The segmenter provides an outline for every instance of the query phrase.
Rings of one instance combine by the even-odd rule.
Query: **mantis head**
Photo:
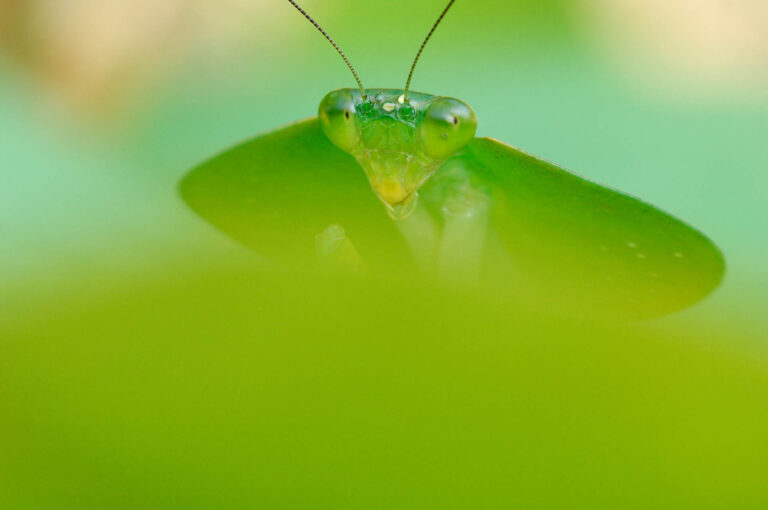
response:
[[[468,105],[458,99],[413,93],[406,99],[404,90],[394,89],[366,90],[366,98],[358,89],[340,89],[327,94],[319,106],[319,120],[324,133],[336,146],[354,156],[365,172],[374,191],[395,218],[405,217],[415,205],[416,191],[446,160],[461,150],[474,137],[477,126],[476,115]]]
[[[477,125],[476,116],[469,106],[456,99],[417,93],[409,94],[410,85],[416,65],[429,39],[455,1],[450,0],[440,15],[420,47],[412,64],[404,89],[365,89],[356,71],[344,53],[327,33],[293,0],[287,0],[332,44],[354,76],[359,89],[340,89],[327,94],[319,106],[319,118],[324,133],[335,145],[354,156],[365,171],[374,191],[387,207],[391,217],[404,220],[415,208],[418,189],[440,166],[443,162],[463,148],[474,136]]]

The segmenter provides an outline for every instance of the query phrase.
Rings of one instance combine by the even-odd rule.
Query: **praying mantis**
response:
[[[190,207],[226,233],[268,257],[306,266],[318,263],[381,274],[436,275],[440,280],[463,284],[487,282],[494,288],[512,289],[519,299],[540,298],[545,302],[568,302],[588,310],[609,306],[629,316],[645,317],[669,313],[698,301],[717,287],[725,271],[724,257],[705,235],[661,210],[625,194],[587,180],[497,140],[475,137],[478,119],[471,107],[459,99],[411,91],[412,75],[428,41],[455,1],[449,1],[418,50],[404,88],[365,88],[352,64],[334,41],[294,0],[288,0],[335,48],[353,74],[358,88],[342,88],[328,93],[319,104],[318,116],[266,133],[217,156],[188,173],[180,185],[182,196]]]

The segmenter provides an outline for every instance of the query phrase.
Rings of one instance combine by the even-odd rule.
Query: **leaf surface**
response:
[[[446,227],[441,209],[446,200],[466,183],[487,199],[488,221],[477,226],[487,230],[482,276],[490,291],[506,293],[523,300],[539,299],[548,307],[564,306],[585,311],[608,308],[621,315],[637,317],[657,315],[683,308],[706,296],[722,280],[724,259],[712,242],[696,230],[668,214],[633,197],[586,180],[538,158],[492,139],[477,138],[461,153],[451,159],[421,188],[421,208],[429,214],[439,235]],[[320,131],[316,117],[254,138],[219,155],[193,170],[181,183],[181,194],[192,209],[229,235],[266,256],[287,263],[314,264],[316,236],[331,225],[341,225],[368,267],[401,272],[413,267],[410,253],[398,224],[389,218],[354,159],[332,145]]]

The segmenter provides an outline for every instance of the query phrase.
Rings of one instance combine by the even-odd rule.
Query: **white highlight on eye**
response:
[[[674,252],[673,255],[676,258],[682,258],[685,256],[682,253],[678,252]]]
[[[394,111],[396,107],[394,103],[389,102],[382,104],[382,108],[385,112],[390,113]]]
[[[403,104],[405,103],[405,98],[404,94],[398,97],[398,103]]]
[[[637,245],[636,244],[636,243],[629,241],[631,242],[627,242],[627,247],[635,249]]]

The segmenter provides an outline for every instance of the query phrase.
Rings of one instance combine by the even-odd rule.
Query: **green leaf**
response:
[[[724,271],[723,257],[711,241],[690,226],[639,200],[589,181],[492,139],[474,139],[463,152],[447,161],[422,189],[420,209],[439,237],[448,229],[443,211],[449,200],[467,200],[460,190],[470,190],[487,203],[488,221],[471,226],[485,235],[481,280],[488,290],[525,301],[537,299],[549,307],[562,307],[583,313],[608,310],[618,315],[637,317],[657,315],[683,308],[706,296],[719,282]],[[191,208],[227,234],[264,255],[288,264],[314,264],[316,236],[332,225],[341,225],[367,267],[377,271],[413,274],[414,263],[398,223],[390,219],[368,185],[364,173],[351,156],[334,147],[321,132],[316,119],[309,119],[258,137],[221,154],[192,171],[181,183],[181,193]],[[429,255],[438,248],[426,245],[419,248]],[[470,249],[459,242],[457,250]]]
[[[689,305],[710,293],[721,281],[724,271],[724,259],[715,245],[700,232],[668,214],[635,198],[589,181],[533,156],[495,140],[484,138],[474,140],[465,153],[459,157],[478,187],[488,188],[493,195],[492,229],[503,242],[515,272],[499,267],[497,277],[519,286],[522,277],[528,289],[546,289],[545,294],[559,296],[566,300],[589,300],[584,304],[591,308],[607,306],[628,311],[639,316],[662,314]]]

